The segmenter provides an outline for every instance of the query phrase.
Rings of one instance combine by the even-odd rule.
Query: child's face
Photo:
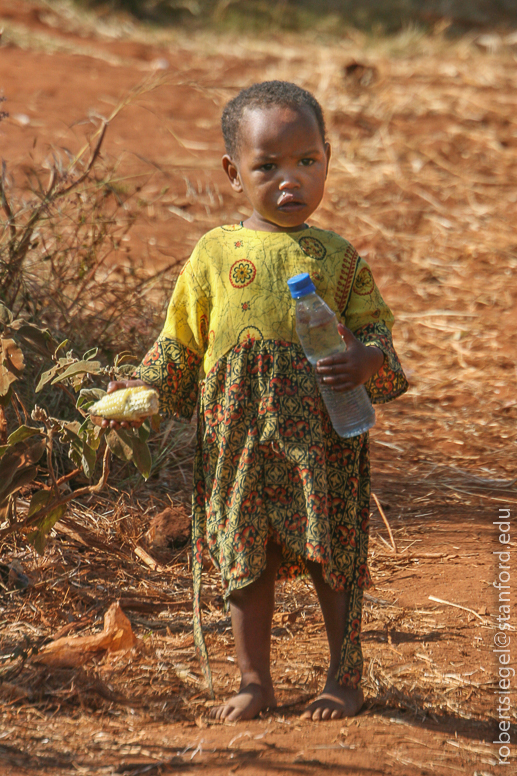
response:
[[[323,196],[330,155],[330,145],[324,142],[315,116],[309,107],[292,108],[275,106],[247,110],[242,119],[239,134],[239,148],[235,159],[223,156],[223,166],[235,191],[244,193],[253,208],[253,214],[243,223],[247,227],[256,230],[290,232],[304,228],[305,221],[318,207]]]

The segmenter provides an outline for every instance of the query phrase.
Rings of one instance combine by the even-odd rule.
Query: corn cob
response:
[[[122,389],[111,392],[89,407],[89,414],[117,421],[135,421],[158,413],[159,405],[158,392],[145,386],[136,386],[130,388]]]

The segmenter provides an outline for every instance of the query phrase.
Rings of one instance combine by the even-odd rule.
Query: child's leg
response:
[[[310,704],[302,715],[303,719],[323,720],[340,718],[346,716],[354,716],[360,709],[364,701],[364,697],[360,687],[344,686],[338,683],[335,677],[339,667],[343,642],[345,635],[349,607],[350,595],[348,591],[334,591],[323,579],[321,564],[313,562],[306,562],[320,602],[328,638],[330,653],[330,663],[325,686],[322,693]]]
[[[267,547],[266,568],[260,577],[254,582],[230,594],[230,610],[238,664],[241,674],[241,681],[239,693],[222,705],[212,709],[211,716],[217,719],[230,721],[253,718],[262,710],[276,705],[270,670],[270,647],[276,575],[281,562],[281,547],[270,542]]]

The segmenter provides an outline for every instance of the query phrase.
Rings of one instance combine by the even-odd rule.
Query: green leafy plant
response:
[[[88,407],[106,393],[97,382],[126,378],[133,367],[128,363],[132,358],[127,352],[116,356],[113,366],[103,367],[97,359],[97,348],[92,349],[79,358],[70,351],[63,353],[68,341],[58,343],[49,331],[14,316],[5,305],[0,304],[0,350],[2,357],[0,368],[0,523],[6,525],[0,532],[0,540],[14,531],[23,531],[39,553],[43,552],[50,530],[63,516],[70,501],[79,497],[99,492],[106,485],[112,454],[123,461],[132,463],[145,479],[150,476],[152,461],[147,442],[150,431],[149,422],[137,429],[107,429],[95,424],[88,413]],[[47,410],[36,404],[29,415],[16,387],[24,372],[24,349],[29,349],[41,358],[52,362],[52,366],[41,374],[34,391],[38,393],[47,385],[60,387],[74,403],[81,420],[64,420],[51,416]],[[73,469],[65,475],[57,478],[53,458],[53,450],[56,442],[66,445]],[[31,489],[29,508],[21,514],[17,506],[17,496],[22,489]],[[16,429],[8,435],[5,408],[12,405],[18,421]],[[80,475],[89,483],[71,491],[69,482]],[[46,482],[40,476],[45,468]],[[93,481],[99,468],[98,481]]]

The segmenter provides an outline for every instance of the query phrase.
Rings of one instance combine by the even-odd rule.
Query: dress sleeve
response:
[[[209,302],[206,290],[198,279],[199,269],[203,263],[203,252],[199,244],[183,269],[178,279],[168,308],[166,320],[161,333],[136,370],[135,377],[141,379],[158,390],[160,398],[160,415],[178,420],[189,421],[193,416],[197,403],[200,368],[207,345],[207,339],[209,312]]]
[[[347,304],[342,314],[345,324],[361,342],[368,346],[377,346],[384,354],[384,362],[381,368],[365,385],[373,404],[388,403],[408,390],[408,383],[393,344],[391,332],[394,322],[394,316],[379,292],[368,264],[362,259],[358,257],[353,286]]]

